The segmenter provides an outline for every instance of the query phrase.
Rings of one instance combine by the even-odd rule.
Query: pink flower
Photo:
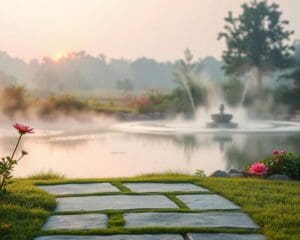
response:
[[[265,175],[268,171],[268,167],[267,167],[262,163],[255,163],[253,164],[252,164],[249,170],[249,173],[256,175],[261,176]]]
[[[285,155],[287,153],[286,150],[285,151],[284,149],[280,151],[281,156],[282,155]]]
[[[33,128],[31,128],[28,126],[16,123],[17,124],[15,124],[12,126],[18,130],[20,134],[33,133],[34,133],[33,130]]]
[[[274,157],[275,156],[279,154],[279,153],[278,149],[274,149],[273,152]]]

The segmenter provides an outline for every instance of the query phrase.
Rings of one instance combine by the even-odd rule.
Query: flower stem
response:
[[[17,143],[13,152],[11,156],[12,161],[13,159],[13,158],[19,145],[23,134],[20,134],[19,138],[18,139]]]

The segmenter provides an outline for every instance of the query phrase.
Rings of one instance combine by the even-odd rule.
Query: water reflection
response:
[[[112,131],[91,131],[89,132],[73,133],[25,138],[22,147],[29,151],[30,155],[22,161],[15,171],[16,176],[27,176],[37,172],[51,170],[62,173],[69,177],[104,177],[131,176],[146,173],[169,171],[176,171],[188,173],[193,173],[198,169],[202,169],[208,174],[217,169],[227,170],[232,168],[241,169],[248,163],[258,160],[272,152],[273,148],[283,148],[300,153],[300,134],[286,133],[263,133],[215,134],[208,133],[196,134],[187,134],[169,135],[128,133]],[[17,140],[13,137],[1,137],[0,142],[0,151],[1,155],[10,151]]]

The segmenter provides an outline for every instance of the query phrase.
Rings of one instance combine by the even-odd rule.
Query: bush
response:
[[[284,150],[280,151],[280,152],[276,149],[275,149],[272,156],[269,156],[257,163],[255,163],[246,167],[245,172],[249,173],[251,175],[264,176],[268,176],[276,174],[285,175],[286,175],[293,179],[297,179],[300,180],[300,155],[297,154],[293,152],[287,152]],[[256,172],[252,170],[258,165],[262,168],[265,167],[267,171],[263,174],[256,173]]]
[[[279,174],[283,174],[288,176],[291,178],[296,179],[300,179],[300,156],[293,152],[289,152],[285,153],[286,152],[280,152],[282,153],[274,154],[261,161],[268,167],[268,175]]]
[[[38,105],[38,113],[39,117],[43,118],[45,117],[49,117],[49,115],[54,114],[54,115],[61,112],[62,113],[68,114],[74,111],[79,111],[88,110],[88,105],[86,102],[79,100],[74,97],[67,95],[63,95],[65,96],[53,96],[48,98],[48,99],[40,101]]]
[[[7,116],[11,118],[15,117],[16,112],[25,112],[28,106],[28,104],[26,100],[26,92],[24,87],[20,86],[12,86],[14,85],[6,87],[2,90],[0,100],[1,98],[1,108],[3,113]]]
[[[143,113],[152,112],[176,113],[184,113],[185,115],[189,115],[193,112],[191,104],[189,98],[185,89],[180,86],[172,91],[172,93],[168,94],[153,94],[149,96],[149,101],[145,104],[138,106],[138,111]],[[195,106],[205,105],[206,103],[207,93],[205,89],[198,85],[190,82],[190,90],[194,100]]]

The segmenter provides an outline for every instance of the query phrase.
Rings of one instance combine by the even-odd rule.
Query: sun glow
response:
[[[58,61],[65,57],[65,54],[61,52],[56,53],[53,57],[54,62],[55,61]]]

